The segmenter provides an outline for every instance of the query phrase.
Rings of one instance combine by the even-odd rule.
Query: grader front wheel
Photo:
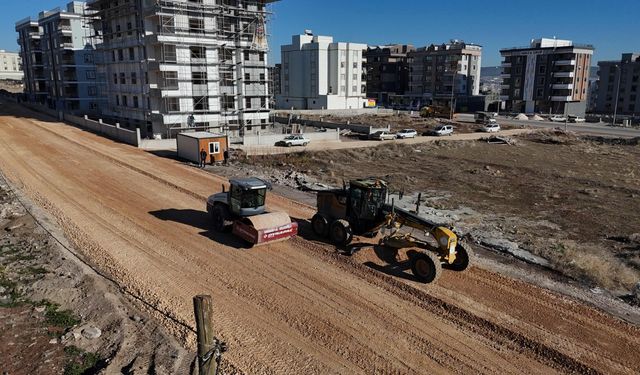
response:
[[[467,269],[473,262],[474,254],[470,246],[464,246],[458,242],[456,249],[456,258],[453,263],[445,265],[445,268],[455,271],[463,271]]]

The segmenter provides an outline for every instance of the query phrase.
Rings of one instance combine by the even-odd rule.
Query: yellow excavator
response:
[[[394,203],[387,203],[388,187],[385,181],[374,178],[351,180],[349,185],[339,189],[317,191],[317,212],[312,219],[312,229],[317,236],[328,237],[336,246],[347,247],[352,242],[354,235],[372,237],[382,234],[379,245],[388,250],[397,251],[403,249],[407,250],[412,272],[417,279],[425,283],[434,282],[441,275],[443,264],[448,270],[463,271],[469,267],[472,262],[473,254],[468,244],[463,244],[451,228],[427,220],[416,213],[396,207]],[[404,227],[412,228],[422,232],[422,236],[403,230]]]
[[[432,105],[428,106],[425,106],[420,109],[420,116],[424,118],[440,117],[445,118],[449,118],[451,114],[450,112],[451,110],[449,106]]]

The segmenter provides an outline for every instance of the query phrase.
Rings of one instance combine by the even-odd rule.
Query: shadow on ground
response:
[[[171,209],[173,208],[148,212],[148,213],[161,220],[174,222],[190,226],[195,228],[201,230],[198,234],[217,242],[223,245],[241,249],[245,249],[249,248],[245,242],[230,233],[220,233],[213,230],[211,223],[211,218],[207,212],[190,209]]]

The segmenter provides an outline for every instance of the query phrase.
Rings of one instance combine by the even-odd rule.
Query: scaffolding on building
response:
[[[222,0],[215,3],[171,0],[134,0],[130,2],[114,2],[110,0],[97,0],[90,4],[100,14],[101,24],[93,29],[103,29],[100,37],[105,38],[106,54],[111,51],[115,60],[116,50],[128,47],[127,40],[116,40],[110,35],[133,31],[137,37],[137,45],[149,48],[152,43],[157,49],[153,59],[146,57],[138,66],[147,73],[151,71],[159,75],[155,78],[159,85],[155,93],[159,93],[160,111],[146,110],[146,116],[162,113],[179,114],[184,121],[166,126],[169,137],[185,128],[204,130],[232,131],[242,136],[247,125],[254,126],[245,119],[250,112],[264,112],[269,110],[269,91],[270,81],[265,59],[252,67],[265,70],[258,80],[250,78],[249,82],[260,81],[261,93],[252,92],[251,97],[261,97],[259,108],[246,108],[246,76],[241,72],[251,65],[244,57],[245,53],[261,53],[266,56],[268,49],[266,23],[271,14],[265,6],[271,1],[259,0]],[[192,109],[178,108],[175,112],[176,94],[169,91],[180,87],[180,82],[187,81],[184,73],[187,68],[190,74]],[[110,20],[136,9],[142,14],[143,22],[136,22],[135,30],[112,30]],[[176,64],[181,67],[182,75],[162,72],[159,64]],[[189,46],[189,63],[180,62],[176,46]],[[209,121],[193,121],[194,115],[206,120],[208,115],[218,115],[217,125]],[[146,21],[154,25],[155,30],[144,29]],[[217,76],[209,74],[211,65],[217,68]],[[213,47],[217,52],[217,58],[206,50]],[[219,108],[212,108],[216,101],[210,102],[209,98],[216,98]],[[141,88],[140,93],[151,94],[147,89]],[[183,92],[177,98],[184,98],[189,92]],[[162,90],[170,83],[171,90]],[[217,85],[218,91],[213,90],[211,84]],[[268,115],[267,124],[272,123]],[[120,87],[113,91],[122,92]],[[150,42],[144,38],[152,38]]]

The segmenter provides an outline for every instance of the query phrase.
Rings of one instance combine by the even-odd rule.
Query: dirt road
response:
[[[61,124],[21,116],[37,116],[19,107],[4,103],[0,113],[0,168],[12,183],[52,214],[88,261],[117,280],[128,291],[154,305],[168,328],[188,341],[193,340],[193,333],[182,326],[193,327],[191,297],[201,293],[212,294],[215,304],[217,334],[230,344],[226,359],[239,371],[252,374],[283,373],[368,373],[639,373],[640,329],[555,294],[478,268],[462,274],[446,272],[436,285],[421,285],[408,278],[389,276],[363,264],[374,261],[365,253],[356,258],[339,257],[330,247],[301,238],[256,249],[240,249],[235,238],[210,233],[203,197],[219,189],[222,179]],[[269,203],[273,209],[286,210],[294,218],[309,220],[313,210],[274,195]]]

